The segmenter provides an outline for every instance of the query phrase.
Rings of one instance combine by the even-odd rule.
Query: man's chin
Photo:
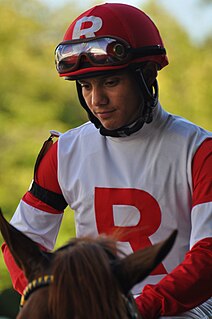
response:
[[[111,131],[117,130],[119,127],[114,126],[116,127],[112,126],[107,126],[102,124],[102,125],[106,130]]]

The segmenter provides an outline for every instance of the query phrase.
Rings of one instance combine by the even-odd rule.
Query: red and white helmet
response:
[[[63,41],[56,47],[55,56],[56,65],[59,75],[76,79],[80,76],[86,75],[95,72],[127,68],[130,64],[151,61],[157,63],[160,70],[167,65],[168,61],[162,39],[157,28],[151,19],[143,12],[137,8],[126,4],[110,3],[97,5],[83,13],[77,18],[73,22],[66,31]]]

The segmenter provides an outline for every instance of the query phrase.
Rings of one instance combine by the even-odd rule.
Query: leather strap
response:
[[[68,205],[65,199],[62,194],[59,194],[52,191],[46,189],[37,184],[34,180],[29,191],[32,194],[46,204],[57,210],[62,211],[68,206]]]

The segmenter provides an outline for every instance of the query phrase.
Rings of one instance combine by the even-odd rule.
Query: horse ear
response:
[[[139,250],[120,260],[115,262],[113,266],[113,270],[122,290],[126,294],[131,290],[133,286],[140,282],[151,273],[154,268],[161,263],[162,260],[164,259],[171,249],[175,241],[177,234],[176,230],[165,240],[155,245],[146,248],[142,250]]]
[[[39,265],[43,264],[49,257],[49,253],[44,253],[31,239],[18,230],[9,223],[7,221],[4,217],[0,208],[0,230],[5,241],[14,259],[17,264],[24,272],[28,280],[31,280],[36,272],[38,271]]]

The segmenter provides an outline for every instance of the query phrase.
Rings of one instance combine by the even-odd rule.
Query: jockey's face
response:
[[[142,97],[135,79],[133,75],[125,70],[120,72],[108,75],[103,75],[82,80],[78,81],[82,88],[82,93],[86,103],[90,110],[106,129],[111,130],[117,129],[121,127],[129,124],[134,122],[137,118],[141,107],[142,107]]]

